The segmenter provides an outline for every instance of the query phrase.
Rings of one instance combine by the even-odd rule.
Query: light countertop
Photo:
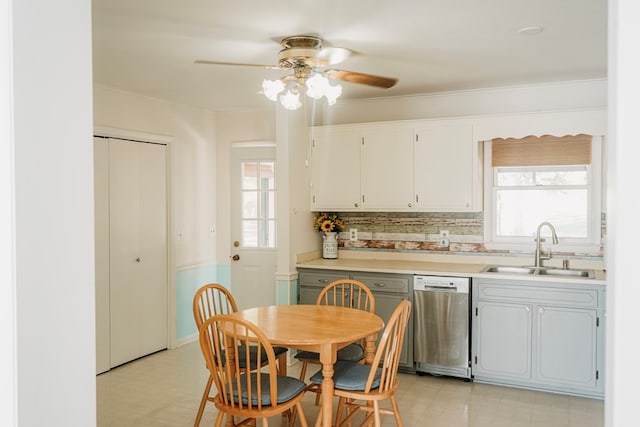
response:
[[[443,276],[472,277],[495,278],[517,280],[575,283],[602,285],[606,284],[606,273],[601,270],[594,270],[596,277],[592,279],[565,277],[536,276],[499,273],[482,273],[487,264],[473,263],[454,263],[408,260],[347,258],[329,259],[317,258],[296,263],[296,267],[301,268],[328,270],[357,271],[362,272]]]

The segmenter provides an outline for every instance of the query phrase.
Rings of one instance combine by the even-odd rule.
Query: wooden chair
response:
[[[336,415],[336,427],[341,427],[352,422],[354,415],[360,411],[368,413],[360,426],[370,423],[373,419],[375,427],[381,427],[381,413],[394,415],[396,423],[399,427],[403,426],[395,396],[398,385],[397,373],[406,327],[408,323],[411,307],[411,302],[404,300],[398,306],[392,314],[385,328],[380,341],[372,365],[365,365],[347,361],[338,361],[334,366],[334,395],[339,397]],[[322,371],[311,376],[311,382],[315,384],[321,384],[323,379]],[[385,399],[390,399],[391,409],[381,408],[379,402]],[[320,425],[321,412],[316,425]],[[346,416],[341,417],[346,408]],[[363,400],[365,404],[355,403]]]
[[[262,426],[268,427],[268,418],[280,414],[289,414],[289,426],[293,425],[296,415],[300,415],[301,426],[308,427],[301,403],[307,385],[296,378],[278,375],[274,351],[267,338],[259,328],[250,322],[229,315],[215,315],[204,322],[199,333],[200,346],[212,379],[218,392],[214,398],[207,396],[207,400],[213,402],[219,411],[215,423],[215,427],[220,427],[227,414],[227,425],[239,426],[246,425],[254,425],[255,419],[262,419]],[[252,361],[246,366],[241,366],[240,359]],[[251,349],[255,349],[256,358],[252,358]],[[242,419],[237,423],[233,420],[236,416]]]
[[[317,305],[327,305],[349,307],[375,313],[375,300],[373,295],[366,285],[359,281],[351,279],[339,279],[325,286],[319,295],[316,302]],[[365,358],[364,343],[353,343],[337,352],[337,360],[359,362]],[[302,362],[301,372],[299,378],[304,381],[306,375],[308,364],[320,364],[318,353],[304,351],[300,351],[294,356]],[[320,395],[321,387],[311,383],[309,390],[317,393],[316,398],[316,405],[318,404]]]
[[[193,300],[193,313],[195,322],[199,331],[206,320],[216,315],[230,314],[238,311],[237,305],[230,291],[221,285],[213,283],[202,286],[197,290]],[[210,375],[204,390],[194,424],[195,427],[199,426],[210,392],[213,381],[213,377]],[[273,347],[278,361],[278,373],[281,375],[287,375],[286,355],[287,347]],[[256,356],[255,349],[250,349],[251,366],[253,367]],[[240,361],[243,368],[246,366],[246,358]],[[238,354],[244,354],[242,351]]]

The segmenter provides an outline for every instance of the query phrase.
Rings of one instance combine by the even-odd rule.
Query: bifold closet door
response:
[[[109,252],[110,266],[109,270],[110,330],[110,363],[113,367],[167,347],[167,299],[168,295],[167,276],[167,232],[166,145],[133,142],[109,138]]]

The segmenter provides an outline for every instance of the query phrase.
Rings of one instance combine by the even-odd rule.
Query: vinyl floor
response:
[[[401,374],[397,396],[404,426],[458,427],[602,427],[604,423],[604,402],[600,400],[468,382],[454,378]],[[159,426],[192,426],[208,374],[205,368],[198,344],[194,342],[172,350],[163,351],[134,361],[97,376],[97,423],[98,427]],[[312,426],[319,408],[314,405],[315,394],[308,392],[302,400],[308,423]],[[207,404],[201,426],[212,426],[217,412],[213,404]],[[285,424],[281,416],[269,420],[269,425],[278,427]],[[383,426],[396,426],[393,416],[383,416]],[[288,367],[290,375],[298,376],[299,364]],[[316,371],[311,366],[310,375]]]

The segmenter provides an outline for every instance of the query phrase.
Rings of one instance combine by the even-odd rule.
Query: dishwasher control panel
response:
[[[429,276],[424,276],[416,275],[414,278],[414,291],[441,290],[448,290],[460,293],[469,293],[469,278],[453,277]]]

